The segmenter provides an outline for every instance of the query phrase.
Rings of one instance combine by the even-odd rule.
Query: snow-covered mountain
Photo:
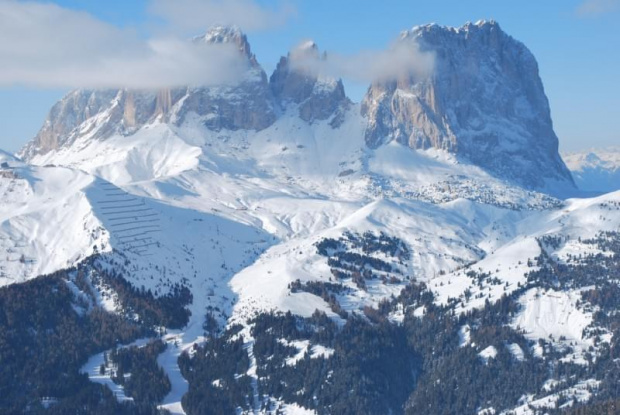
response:
[[[602,149],[593,149],[582,152],[575,152],[563,154],[562,157],[570,170],[578,187],[583,190],[594,192],[608,192],[620,189],[620,148],[614,147]]]
[[[558,154],[558,139],[553,130],[548,102],[538,72],[538,65],[533,55],[524,45],[503,32],[495,21],[481,21],[474,24],[469,23],[460,28],[447,28],[434,24],[416,27],[401,34],[400,42],[417,46],[423,52],[432,53],[435,57],[435,67],[433,71],[375,83],[369,90],[363,102],[362,111],[368,118],[368,127],[365,133],[366,144],[374,148],[393,140],[415,149],[438,148],[460,155],[495,175],[534,189],[572,188],[572,178]]]
[[[0,152],[0,285],[13,287],[42,275],[69,269],[66,280],[77,297],[94,298],[91,305],[140,322],[147,320],[115,285],[98,276],[105,272],[120,276],[142,295],[166,300],[182,286],[192,293],[186,325],[161,337],[169,346],[156,357],[172,385],[158,403],[175,413],[201,413],[217,404],[240,413],[421,413],[495,413],[517,407],[518,413],[534,413],[529,407],[554,407],[561,399],[583,400],[606,388],[604,367],[612,367],[616,330],[601,287],[616,276],[620,236],[620,192],[589,199],[561,199],[576,188],[560,156],[535,58],[523,45],[506,35],[495,22],[481,22],[457,28],[424,25],[403,33],[400,42],[435,56],[434,72],[420,79],[414,76],[373,84],[361,105],[347,99],[342,81],[304,71],[290,62],[301,55],[325,60],[313,42],[304,43],[283,57],[269,80],[254,56],[245,35],[235,28],[217,27],[193,41],[234,44],[247,63],[245,76],[235,85],[155,91],[74,91],[53,107],[40,133],[19,153],[25,162]],[[94,382],[113,384],[102,345],[84,368]],[[495,389],[449,383],[461,376],[454,367],[478,371],[477,382],[502,382],[514,372],[520,375]],[[457,402],[449,393],[469,395],[454,408],[428,409],[441,402]],[[407,364],[392,365],[396,346]]]
[[[75,91],[55,105],[41,131],[20,153],[21,157],[34,163],[53,162],[56,152],[80,153],[86,142],[105,140],[116,135],[131,135],[156,122],[183,129],[207,129],[197,136],[239,131],[249,135],[272,126],[279,120],[294,117],[310,123],[330,119],[333,129],[339,129],[345,117],[356,118],[363,127],[358,132],[342,131],[340,140],[358,142],[360,134],[370,152],[394,141],[414,149],[435,148],[456,156],[460,162],[475,165],[497,178],[529,189],[564,195],[574,190],[573,180],[558,154],[558,141],[552,129],[548,104],[538,73],[536,61],[527,48],[504,33],[495,22],[480,22],[457,29],[431,25],[417,27],[401,35],[401,43],[435,56],[435,69],[426,74],[411,73],[403,79],[384,80],[371,86],[361,106],[350,105],[340,80],[329,78],[292,66],[289,59],[311,55],[321,59],[317,46],[312,41],[302,44],[281,60],[269,81],[252,53],[246,37],[237,28],[217,27],[193,41],[211,43],[227,42],[236,45],[248,64],[246,75],[235,85],[204,88],[181,88],[157,91]]]

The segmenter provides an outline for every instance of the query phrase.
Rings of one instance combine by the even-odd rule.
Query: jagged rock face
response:
[[[28,159],[36,154],[48,152],[65,144],[69,140],[69,136],[73,129],[109,105],[116,94],[114,91],[99,92],[84,90],[79,90],[71,93],[53,106],[43,126],[33,141],[27,144],[25,148],[22,150],[21,157]]]
[[[94,139],[104,139],[115,134],[130,134],[147,123],[159,118],[163,121],[168,121],[171,116],[171,109],[186,93],[186,89],[163,89],[158,91],[106,90],[77,90],[70,93],[60,101],[53,106],[44,125],[35,138],[22,149],[20,156],[27,161],[38,154],[44,154],[48,152],[71,144],[81,137],[88,137]]]
[[[249,69],[239,84],[230,86],[224,86],[190,89],[188,95],[178,113],[178,122],[182,123],[188,114],[193,113],[202,117],[206,126],[211,129],[217,131],[224,129],[231,130],[261,130],[271,125],[276,119],[275,105],[266,74],[256,60],[246,36],[238,28],[218,26],[211,29],[203,36],[194,38],[194,42],[219,43],[231,43],[237,45],[241,54],[247,58],[249,65]]]
[[[401,34],[400,42],[409,42],[423,52],[434,53],[435,67],[431,74],[424,76],[415,75],[373,84],[362,102],[362,113],[369,120],[364,140],[373,149],[393,139],[414,149],[437,148],[447,150],[467,159],[499,177],[509,179],[530,188],[543,188],[548,181],[560,181],[572,186],[572,179],[558,153],[558,139],[553,130],[549,107],[539,75],[536,60],[525,46],[503,32],[496,22],[479,22],[456,29],[434,25],[421,26]]]
[[[243,78],[235,85],[207,87],[164,89],[154,91],[130,90],[78,90],[70,93],[52,108],[44,125],[35,138],[22,149],[20,156],[26,160],[73,143],[78,138],[87,136],[94,139],[104,139],[116,134],[126,135],[157,119],[179,125],[191,114],[197,115],[207,128],[218,131],[222,129],[237,130],[261,130],[272,124],[276,120],[275,104],[266,75],[256,60],[245,35],[234,27],[214,27],[203,36],[195,38],[193,42],[220,43],[231,43],[237,45],[241,54],[247,59],[248,69]]]
[[[292,60],[297,59],[321,59],[316,44],[312,42],[307,42],[280,59],[276,69],[270,78],[271,91],[283,106],[292,103],[299,105],[299,115],[304,121],[311,122],[318,120],[325,120],[333,117],[332,126],[337,127],[342,120],[341,114],[349,107],[350,101],[346,96],[342,81],[327,77],[320,77],[307,71],[294,67]]]

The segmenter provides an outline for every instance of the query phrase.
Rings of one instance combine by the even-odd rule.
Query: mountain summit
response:
[[[53,108],[39,135],[23,151],[26,163],[0,152],[0,360],[7,375],[0,377],[0,413],[76,413],[155,413],[158,408],[174,414],[457,414],[470,415],[572,411],[581,401],[617,398],[620,367],[620,191],[590,198],[560,200],[552,195],[575,186],[558,153],[547,102],[533,55],[491,21],[455,28],[427,25],[404,32],[392,50],[365,56],[378,57],[364,72],[377,74],[362,104],[351,103],[333,69],[339,65],[309,40],[285,55],[269,79],[253,54],[246,36],[235,27],[218,26],[187,44],[202,49],[215,44],[242,61],[236,83],[142,91],[126,89],[72,92]],[[566,160],[575,173],[620,165],[620,155],[607,151]]]
[[[401,34],[400,42],[414,44],[420,51],[435,54],[435,68],[430,75],[405,77],[372,84],[363,100],[362,113],[369,119],[365,139],[368,146],[375,148],[393,140],[415,149],[439,148],[457,154],[497,176],[515,181],[528,188],[545,188],[547,183],[562,182],[571,188],[572,180],[558,153],[558,139],[553,130],[549,106],[538,71],[538,66],[532,53],[522,44],[503,32],[495,21],[481,21],[454,28],[433,24],[415,27]]]
[[[328,60],[313,41],[304,42],[281,59],[269,79],[252,52],[246,36],[236,27],[216,26],[192,41],[212,44],[234,44],[248,64],[244,76],[234,85],[177,88],[152,91],[114,90],[93,91],[79,90],[71,93],[53,107],[42,129],[19,154],[26,160],[38,163],[44,154],[46,163],[55,163],[53,152],[62,149],[68,150],[78,140],[104,140],[114,135],[129,136],[155,121],[174,126],[199,125],[212,132],[261,131],[273,126],[279,118],[295,117],[309,124],[325,121],[334,129],[340,128],[347,116],[358,117],[365,130],[361,132],[367,150],[372,152],[393,141],[415,150],[439,149],[452,154],[461,162],[479,167],[491,175],[528,189],[559,195],[575,189],[571,175],[558,154],[558,139],[553,130],[549,106],[538,71],[536,60],[525,46],[508,35],[494,21],[481,21],[458,28],[430,25],[418,26],[401,34],[396,46],[412,52],[434,55],[434,70],[402,75],[394,79],[383,79],[372,84],[360,106],[353,105],[346,95],[342,81],[304,67],[300,62]],[[356,130],[339,139],[356,142],[360,133]]]

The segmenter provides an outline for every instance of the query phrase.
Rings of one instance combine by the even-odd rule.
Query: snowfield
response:
[[[330,281],[332,274],[327,258],[319,254],[316,245],[326,238],[338,239],[348,232],[377,235],[384,233],[405,242],[411,257],[393,265],[400,273],[400,281],[388,284],[372,280],[364,291],[350,281],[338,299],[346,312],[359,312],[399,293],[410,280],[425,282],[442,305],[461,298],[457,311],[464,312],[516,290],[536,268],[535,258],[542,253],[537,239],[548,234],[563,237],[563,245],[546,253],[560,259],[591,248],[579,242],[603,231],[620,229],[620,214],[611,208],[620,204],[620,191],[589,199],[559,200],[507,184],[438,150],[415,151],[394,142],[372,152],[362,142],[364,123],[354,106],[339,129],[332,128],[327,121],[307,123],[286,114],[264,131],[211,131],[191,121],[180,128],[154,121],[132,135],[93,140],[86,134],[70,147],[35,157],[33,165],[27,165],[3,153],[1,157],[10,165],[0,170],[0,286],[19,282],[74,265],[97,252],[109,266],[126,261],[129,282],[163,296],[174,283],[187,284],[194,296],[188,327],[168,334],[169,347],[157,360],[171,378],[172,390],[162,405],[174,413],[182,413],[180,399],[188,388],[175,363],[180,353],[204,341],[202,323],[208,306],[219,307],[219,324],[244,323],[261,311],[279,310],[309,317],[317,308],[337,320],[341,319],[324,299],[308,292],[290,292],[292,282]],[[521,297],[522,310],[511,325],[524,331],[531,340],[544,339],[577,344],[572,360],[583,363],[583,353],[592,343],[582,333],[593,317],[576,305],[577,292],[529,291]],[[286,363],[292,365],[307,351],[314,358],[329,358],[334,350],[295,343],[300,353]],[[470,271],[488,274],[495,283],[473,281]],[[293,405],[284,406],[285,414],[314,413]],[[498,351],[490,347],[479,354],[485,360],[492,359]],[[519,345],[508,345],[516,360],[524,358]],[[114,310],[114,296],[100,298],[106,309]],[[468,330],[462,328],[461,346],[470,344]],[[253,344],[248,332],[244,338],[250,356]],[[94,356],[88,371],[100,361]],[[402,315],[393,315],[393,322],[402,321]]]

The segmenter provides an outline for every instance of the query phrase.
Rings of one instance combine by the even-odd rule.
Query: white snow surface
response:
[[[346,232],[385,234],[401,239],[411,250],[411,258],[398,265],[403,277],[399,284],[368,283],[367,291],[347,283],[351,291],[338,298],[345,311],[356,312],[398,293],[410,279],[426,282],[442,305],[460,298],[459,313],[515,290],[535,266],[531,261],[541,252],[536,237],[559,234],[567,239],[563,246],[551,255],[562,258],[585,247],[578,239],[595,237],[600,231],[617,231],[620,227],[620,212],[613,207],[620,203],[620,191],[593,198],[559,201],[505,184],[476,167],[458,162],[442,151],[415,151],[393,142],[372,153],[363,143],[364,122],[353,105],[340,128],[332,128],[327,121],[309,124],[292,115],[284,115],[263,131],[210,131],[190,117],[181,127],[155,122],[126,137],[116,136],[100,141],[85,135],[69,147],[36,157],[32,166],[12,159],[10,168],[0,171],[0,285],[17,283],[76,264],[97,251],[108,263],[128,261],[130,283],[163,295],[173,283],[184,282],[193,292],[192,316],[187,328],[170,333],[171,344],[159,360],[174,385],[163,405],[174,413],[183,413],[179,400],[188,386],[175,365],[178,354],[204,341],[202,325],[207,305],[220,308],[219,323],[245,322],[259,311],[278,310],[308,316],[318,309],[339,320],[324,300],[306,292],[290,293],[290,282],[328,281],[331,275],[326,258],[318,255],[315,244],[325,238],[339,238]],[[592,316],[575,306],[576,293],[529,292],[520,299],[525,308],[513,321],[533,339],[564,336],[584,348],[591,342],[580,335]],[[481,289],[466,273],[470,270],[488,273],[500,284],[483,283]],[[101,304],[114,311],[114,297],[101,296]],[[310,353],[328,358],[331,352],[312,346]],[[249,355],[253,344],[250,336],[244,337]],[[288,411],[303,410],[288,404]]]
[[[560,409],[564,409],[569,408],[576,403],[583,403],[588,401],[592,396],[591,390],[596,390],[601,382],[594,379],[589,379],[584,381],[581,381],[572,386],[555,393],[549,394],[541,398],[535,399],[531,396],[524,400],[527,402],[510,410],[503,411],[500,415],[535,415],[540,413],[544,413],[544,409],[554,409],[558,401],[562,398],[568,400],[559,406]]]

